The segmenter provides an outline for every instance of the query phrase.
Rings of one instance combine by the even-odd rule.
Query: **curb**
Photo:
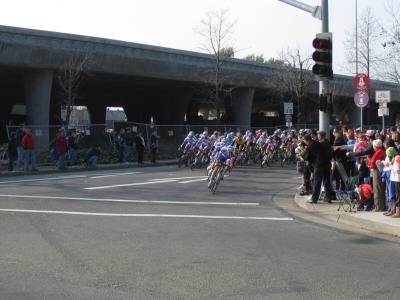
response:
[[[76,167],[78,168],[70,168],[62,171],[57,169],[41,170],[33,172],[18,171],[12,172],[6,171],[0,173],[0,178],[11,177],[25,176],[34,175],[39,175],[60,174],[71,173],[89,171],[113,170],[126,169],[138,169],[154,167],[160,167],[164,166],[177,165],[177,161],[171,160],[172,161],[163,162],[152,164],[144,164],[140,166],[134,163],[117,165],[98,165],[98,167],[94,168]]]
[[[306,203],[302,197],[296,194],[294,198],[294,202],[300,207],[310,212],[314,212],[320,216],[330,220],[331,221],[342,224],[359,228],[377,233],[400,237],[400,231],[399,227],[368,220],[363,219],[352,216],[352,213],[338,212],[321,212],[316,209],[317,204]]]

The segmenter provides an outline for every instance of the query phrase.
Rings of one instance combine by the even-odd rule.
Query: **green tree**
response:
[[[265,59],[263,55],[262,54],[258,55],[254,54],[250,54],[243,58],[244,60],[257,62],[264,63],[265,61]]]
[[[268,64],[272,64],[279,65],[283,66],[285,63],[282,59],[270,58],[266,61]]]
[[[226,58],[234,58],[235,52],[233,48],[231,47],[226,47],[228,48],[224,48],[220,49],[219,54],[221,57]]]

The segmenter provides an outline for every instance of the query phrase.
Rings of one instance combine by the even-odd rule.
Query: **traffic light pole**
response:
[[[277,0],[307,12],[311,13],[313,17],[321,19],[322,23],[322,32],[325,33],[329,32],[329,11],[328,0],[321,0],[321,6],[317,6],[313,7],[296,0]],[[329,126],[330,122],[330,118],[329,114],[324,112],[320,110],[319,113],[319,130],[324,130],[327,134],[327,138],[331,137],[329,133],[330,129]],[[329,92],[329,81],[319,80],[319,95],[323,95],[326,96]]]
[[[329,11],[328,0],[321,0],[322,20],[322,32],[325,33],[329,32]],[[331,137],[330,136],[329,132],[330,130],[329,126],[330,122],[330,118],[329,114],[325,112],[320,110],[319,113],[319,130],[325,131],[327,134],[327,138]],[[319,95],[323,95],[326,96],[329,92],[329,81],[325,81],[321,80],[319,82]]]

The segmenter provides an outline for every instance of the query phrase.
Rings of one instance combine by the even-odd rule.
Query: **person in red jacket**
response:
[[[58,169],[63,170],[65,170],[65,158],[67,150],[67,140],[65,134],[64,128],[60,128],[57,134],[56,135],[55,140],[56,150],[58,158]]]
[[[380,212],[385,211],[385,201],[384,188],[381,179],[381,173],[377,167],[376,162],[379,161],[384,161],[386,157],[386,154],[380,139],[372,141],[372,145],[374,150],[374,154],[368,162],[368,166],[373,174],[373,184],[374,204],[375,210]]]
[[[31,168],[32,171],[37,171],[36,166],[36,159],[34,149],[34,142],[31,130],[30,128],[25,128],[25,134],[22,139],[22,145],[24,160],[24,170],[28,172]]]

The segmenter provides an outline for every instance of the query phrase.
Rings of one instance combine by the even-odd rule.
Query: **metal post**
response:
[[[358,74],[358,0],[355,0],[355,20],[356,38],[356,74]],[[363,129],[363,107],[360,107],[360,127],[362,131]]]
[[[324,33],[329,32],[329,11],[328,0],[321,0],[322,18],[322,32]],[[327,133],[327,137],[328,137],[330,136],[329,132],[330,130],[329,125],[330,121],[329,118],[329,114],[322,111],[319,111],[319,130],[325,131]],[[324,81],[320,80],[319,85],[319,94],[321,95],[325,95],[329,93],[329,81]]]
[[[384,134],[385,132],[385,116],[383,113],[382,118],[382,130]]]

